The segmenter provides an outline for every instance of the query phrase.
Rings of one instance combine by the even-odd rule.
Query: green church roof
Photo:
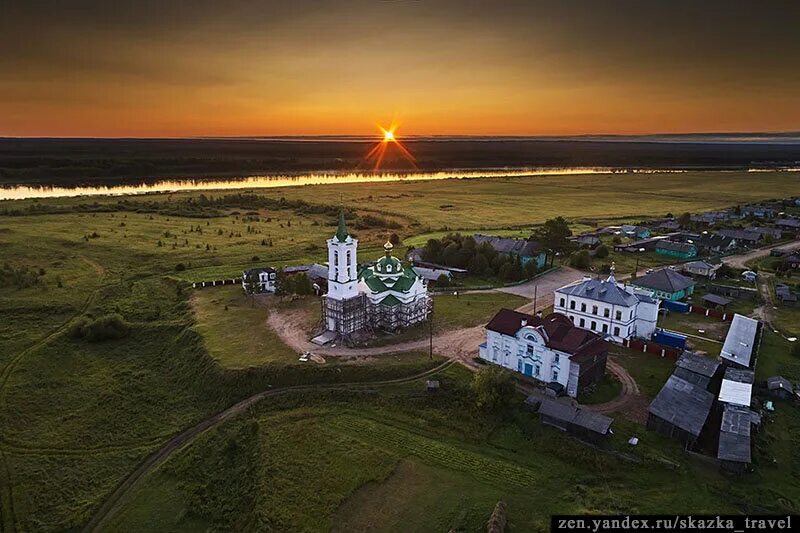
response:
[[[342,209],[339,214],[338,227],[335,236],[340,242],[345,242],[349,235],[346,225],[345,221],[344,210]]]

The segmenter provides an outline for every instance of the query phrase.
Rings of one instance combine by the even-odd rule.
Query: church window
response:
[[[527,355],[532,356],[534,352],[534,347],[531,345],[527,345]]]
[[[392,265],[387,265],[386,268],[387,272],[391,273],[392,271]]]

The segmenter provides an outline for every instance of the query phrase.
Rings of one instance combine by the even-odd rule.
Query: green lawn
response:
[[[606,373],[602,380],[596,385],[594,390],[588,394],[583,394],[578,397],[579,403],[587,405],[601,404],[612,400],[618,396],[622,389],[622,384],[613,375]]]
[[[674,369],[674,361],[669,358],[633,350],[618,346],[613,346],[610,351],[610,355],[617,359],[623,367],[625,367],[638,384],[642,393],[649,399],[654,398],[660,390]]]
[[[689,335],[687,342],[691,349],[703,351],[714,356],[718,355],[730,326],[730,322],[726,322],[694,313],[686,313],[670,312],[669,314],[660,316],[658,322],[658,326],[670,330]]]
[[[281,341],[280,337],[265,323],[269,312],[281,312],[273,306],[269,306],[265,300],[277,298],[272,295],[247,296],[239,285],[206,288],[195,290],[192,295],[192,307],[197,325],[195,327],[200,334],[209,353],[221,366],[231,368],[244,368],[272,362],[295,363],[298,355]]]

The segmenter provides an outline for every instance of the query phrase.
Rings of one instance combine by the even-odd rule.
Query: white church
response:
[[[326,329],[343,337],[362,330],[395,330],[407,327],[427,319],[432,307],[426,283],[411,267],[404,267],[401,261],[392,255],[393,247],[388,241],[384,246],[385,255],[372,266],[358,269],[357,254],[358,241],[349,234],[341,211],[336,234],[327,241],[328,251],[328,291],[324,298],[323,312]]]

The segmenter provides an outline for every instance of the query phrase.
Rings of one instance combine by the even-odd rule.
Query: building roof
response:
[[[731,367],[727,367],[725,371],[723,379],[747,384],[753,384],[755,380],[754,376],[754,372],[752,370],[740,369]]]
[[[473,238],[477,244],[488,243],[496,252],[501,253],[516,254],[522,257],[532,257],[538,255],[541,251],[539,243],[531,240],[518,239],[484,235],[480,234],[474,234]]]
[[[275,273],[278,271],[272,267],[255,267],[253,268],[245,269],[242,274],[246,277],[253,274],[268,273]]]
[[[584,298],[614,305],[619,305],[627,307],[635,306],[640,300],[636,295],[632,289],[623,286],[619,284],[612,278],[602,280],[589,278],[578,281],[555,290],[557,293]]]
[[[612,418],[585,409],[577,408],[568,404],[547,398],[542,398],[539,410],[539,414],[558,420],[601,434],[607,434],[613,421]]]
[[[731,433],[735,433],[741,435],[750,436],[752,420],[752,412],[749,408],[735,405],[729,405],[724,408],[721,425],[721,431]]]
[[[693,244],[673,241],[664,239],[659,241],[656,247],[657,250],[666,250],[678,252],[683,253],[690,253],[694,251],[696,252],[696,248]]]
[[[714,399],[714,395],[708,391],[679,377],[671,375],[657,396],[650,404],[649,412],[683,430],[695,436],[699,436],[702,430],[711,409]]]
[[[752,383],[744,383],[727,379],[723,379],[719,394],[719,400],[726,403],[749,407],[751,403],[752,391]]]
[[[452,274],[449,270],[441,269],[429,268],[425,267],[415,266],[414,269],[418,275],[425,279],[429,281],[436,281],[443,275],[448,278],[452,278]]]
[[[759,323],[758,321],[738,314],[735,314],[723,345],[720,356],[724,359],[746,367],[750,366],[751,359],[756,339]]]
[[[587,357],[599,354],[607,350],[607,344],[600,336],[587,330],[574,326],[569,318],[559,313],[553,313],[543,318],[504,308],[498,311],[486,326],[487,330],[494,331],[507,336],[515,336],[520,329],[527,326],[536,328],[543,333],[547,347],[566,353],[571,354],[576,357]]]
[[[714,376],[720,366],[720,362],[717,360],[690,352],[684,352],[684,354],[680,357],[676,363],[677,367],[685,369],[697,374],[710,378]]]
[[[712,270],[718,267],[702,260],[698,260],[689,262],[683,264],[683,268],[686,269],[708,270]]]
[[[780,218],[775,221],[775,224],[781,226],[793,228],[800,228],[800,219],[792,218]]]
[[[727,432],[721,432],[720,434],[717,458],[726,461],[749,463],[751,462],[751,456],[750,437]]]
[[[767,379],[767,386],[768,390],[775,390],[782,389],[787,391],[790,393],[794,390],[791,382],[787,379],[781,376],[774,376]]]
[[[702,299],[707,302],[717,305],[724,306],[728,305],[732,301],[729,299],[713,293],[708,294],[704,295]]]
[[[761,240],[763,236],[761,233],[753,231],[748,230],[728,229],[720,229],[719,234],[741,241],[746,241],[755,242]]]
[[[336,232],[335,236],[340,242],[344,242],[348,239],[349,233],[345,221],[344,210],[342,209],[339,213],[337,232]]]
[[[668,293],[672,293],[687,289],[695,284],[694,280],[681,274],[674,270],[669,268],[664,268],[645,275],[632,281],[631,284],[637,286],[660,291]]]

